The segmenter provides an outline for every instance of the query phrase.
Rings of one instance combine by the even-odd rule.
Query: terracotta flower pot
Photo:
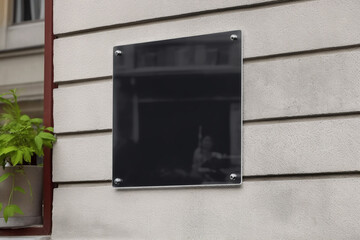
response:
[[[35,166],[23,166],[26,177],[19,174],[16,175],[15,182],[15,186],[18,186],[24,189],[26,193],[14,192],[12,204],[16,204],[20,207],[24,214],[24,215],[17,214],[13,217],[9,218],[6,224],[3,215],[3,211],[0,212],[0,228],[17,228],[36,225],[42,224],[42,199],[43,177],[43,167]],[[3,208],[7,205],[11,189],[12,179],[10,176],[8,179],[0,183],[0,200],[3,204]],[[0,170],[0,176],[7,172],[14,172],[15,169],[19,169],[21,167],[6,167],[4,171],[1,167]],[[30,196],[30,191],[27,179],[31,182],[32,192],[33,197]]]

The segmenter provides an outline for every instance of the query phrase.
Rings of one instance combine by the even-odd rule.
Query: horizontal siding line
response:
[[[293,122],[305,120],[315,120],[322,119],[327,120],[333,118],[337,118],[360,117],[360,111],[357,111],[353,112],[333,113],[321,114],[307,115],[293,116],[289,116],[273,118],[258,119],[244,120],[243,123],[247,125],[248,124],[258,123],[285,122],[285,121],[289,122],[289,121]],[[104,129],[84,130],[79,131],[75,131],[61,132],[55,134],[58,136],[79,135],[83,134],[100,133],[108,133],[112,132],[112,129],[108,128]]]
[[[112,132],[112,129],[96,129],[94,130],[86,130],[78,131],[74,131],[64,132],[56,133],[55,132],[56,136],[60,136],[75,135],[87,134],[96,133],[107,133]]]
[[[210,14],[226,12],[236,10],[255,10],[261,8],[272,6],[282,5],[293,4],[300,2],[312,1],[314,0],[273,0],[267,2],[251,4],[222,8],[206,10],[196,12],[186,13],[169,16],[140,20],[136,21],[117,24],[113,24],[99,27],[95,27],[91,28],[55,34],[55,39],[69,37],[78,35],[104,31],[111,30],[117,28],[133,26],[144,24],[159,22],[170,20],[177,20],[181,18],[186,18],[190,17],[208,15]]]
[[[97,81],[108,80],[112,80],[113,75],[105,75],[107,76],[98,77],[88,78],[76,79],[63,81],[59,81],[55,82],[58,86],[63,86],[75,84],[80,83],[87,83]]]
[[[15,88],[30,88],[36,86],[36,87],[40,87],[42,88],[44,84],[44,83],[43,79],[40,79],[37,81],[22,83],[9,84],[3,85],[0,86],[1,89],[6,88],[10,88],[8,89]]]
[[[31,95],[29,98],[27,95],[25,99],[18,99],[18,103],[24,103],[37,102],[42,101],[44,100],[44,96],[42,95]],[[0,107],[2,105],[1,103]]]
[[[360,177],[360,171],[340,171],[338,172],[328,172],[306,173],[301,173],[285,174],[257,175],[251,175],[243,176],[243,181],[264,181],[269,180],[269,179],[274,181],[277,180],[297,180],[314,179],[318,179],[339,178],[347,178]]]
[[[30,55],[34,55],[43,54],[44,52],[44,46],[42,45],[39,45],[35,46],[22,48],[10,49],[4,50],[0,50],[0,59],[6,58],[17,57],[21,56],[21,57]]]
[[[360,178],[360,171],[345,171],[343,172],[331,172],[309,173],[301,173],[287,174],[269,175],[265,175],[243,176],[243,183],[246,184],[246,182],[263,181],[291,181],[298,180],[321,179],[348,178]],[[54,183],[54,188],[79,187],[106,186],[111,186],[112,180],[91,180],[87,181],[80,181],[62,182],[58,182]],[[219,188],[219,186],[212,186],[210,185],[204,186],[198,185],[200,186],[179,186],[173,187],[169,186],[159,187],[151,188],[153,187],[147,187],[136,189],[137,191],[142,189],[146,190],[167,189],[175,189],[184,188],[182,189],[191,188]],[[221,187],[238,187],[233,185],[229,186],[225,185]],[[128,190],[134,190],[133,188]]]
[[[297,56],[295,57],[306,55],[313,55],[338,51],[344,51],[349,50],[360,49],[360,43],[357,44],[347,45],[342,46],[330,47],[314,49],[299,51],[283,53],[275,54],[260,56],[245,58],[242,60],[245,62],[252,62],[266,60],[276,58],[283,58]]]
[[[53,184],[54,188],[62,188],[69,187],[73,185],[77,186],[84,185],[94,185],[99,186],[104,185],[102,186],[107,186],[111,185],[112,181],[113,180],[90,180],[88,181],[83,181],[65,182],[54,182]]]
[[[358,44],[357,44],[341,46],[307,50],[301,51],[284,53],[268,55],[254,57],[244,58],[243,61],[244,63],[253,62],[259,62],[267,60],[283,58],[295,57],[299,57],[311,55],[318,55],[335,52],[340,52],[352,50],[360,50],[360,43]],[[54,83],[58,84],[60,86],[64,86],[79,83],[83,83],[102,80],[111,80],[113,76],[111,75],[107,75],[105,76],[89,78],[85,78],[68,80],[57,81]]]
[[[308,115],[288,116],[270,118],[256,119],[245,120],[242,122],[251,124],[252,123],[275,122],[273,121],[290,121],[294,122],[304,120],[309,120],[322,118],[327,119],[332,118],[353,117],[360,117],[360,111],[353,111],[349,112],[344,112],[332,113],[314,114]]]

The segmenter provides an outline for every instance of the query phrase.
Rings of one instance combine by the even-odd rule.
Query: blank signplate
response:
[[[241,184],[242,132],[242,74],[241,31],[233,31],[213,34],[128,45],[114,47],[113,62],[113,187],[139,187],[224,185]]]

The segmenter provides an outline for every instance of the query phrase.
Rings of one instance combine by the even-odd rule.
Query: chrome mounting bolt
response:
[[[231,40],[234,41],[238,39],[238,36],[234,34],[233,33],[230,37]]]
[[[122,55],[122,51],[120,50],[116,50],[115,53],[116,56],[118,56]]]
[[[231,181],[235,181],[238,177],[238,175],[234,173],[230,174],[230,177],[229,177]]]
[[[118,185],[124,181],[120,178],[115,178],[114,180],[114,184],[117,185]]]

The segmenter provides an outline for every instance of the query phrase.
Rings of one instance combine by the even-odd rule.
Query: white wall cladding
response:
[[[266,175],[334,172],[360,171],[360,151],[358,147],[360,143],[360,117],[350,117],[325,118],[304,120],[294,120],[274,122],[246,123],[244,127],[244,176]],[[54,181],[60,182],[106,180],[111,180],[112,152],[112,137],[111,132],[102,133],[58,136],[58,140],[54,147]],[[73,158],[77,159],[73,164]]]
[[[357,130],[360,126],[360,117],[337,117],[335,118],[328,118],[306,119],[285,121],[263,122],[246,124],[244,134],[244,171],[245,175],[287,174],[298,173],[331,172],[350,171],[360,171],[360,151],[357,146],[360,146],[360,132]]]
[[[112,172],[112,134],[111,133],[99,133],[72,135],[58,136],[56,144],[54,145],[53,156],[54,157],[53,164],[53,181],[58,182],[85,181],[110,180]]]
[[[360,239],[360,130],[360,16],[360,0],[296,0],[292,1],[270,0],[186,0],[182,1],[148,0],[88,0],[84,1],[54,0],[54,30],[58,37],[54,42],[54,77],[59,86],[54,92],[54,125],[59,137],[53,152],[53,180],[60,185],[54,191],[53,230],[52,239],[207,239],[242,239],[253,240],[292,239],[296,240],[319,239]],[[112,158],[112,46],[234,30],[243,30],[245,63],[244,68],[244,129],[244,184],[239,188],[195,188],[131,190],[117,191],[110,186]],[[0,71],[7,72],[5,64],[0,64]]]
[[[245,181],[241,188],[219,188],[173,189],[128,191],[117,191],[108,186],[81,186],[59,188],[54,190],[54,204],[53,239],[150,239],[163,240],[204,239],[208,240],[231,239],[254,239],[258,240],[281,239],[297,239],[301,240],[318,239],[332,239],[341,240],[358,239],[360,226],[360,207],[359,203],[360,193],[360,178],[327,179],[279,180],[257,181]]]
[[[306,55],[299,55],[283,58],[274,58],[266,60],[245,63],[244,68],[244,116],[246,120],[255,119],[318,114],[348,112],[360,110],[360,48],[355,49]]]
[[[69,85],[64,87],[60,87],[54,90],[54,128],[57,133],[64,132],[106,129],[112,128],[112,80],[107,80],[105,81],[99,81]]]
[[[23,102],[29,100],[29,101],[43,99],[44,90],[44,84],[43,80],[38,82],[34,82],[23,84],[25,83],[6,85],[0,85],[0,92],[3,93],[7,92],[11,89],[16,89],[19,96],[18,95],[18,100]],[[41,114],[42,116],[43,114],[43,110]],[[28,79],[24,76],[27,81]]]
[[[87,0],[85,8],[82,1],[64,0],[54,0],[54,34],[64,33],[92,28],[101,27],[117,24],[122,24],[166,17],[179,15],[226,8],[233,7],[254,5],[262,3],[279,2],[282,0],[224,0],[220,1],[216,0],[186,0],[178,1],[158,0],[154,1],[144,0]]]
[[[3,85],[26,84],[28,83],[42,82],[44,77],[43,74],[44,65],[43,54],[32,54],[30,55],[24,55],[7,58],[0,58],[0,77],[1,75],[0,84]]]
[[[6,49],[24,48],[28,47],[39,46],[43,46],[44,44],[44,22],[42,21],[38,21],[36,22],[31,22],[24,24],[18,24],[10,26],[7,29],[6,40]]]
[[[170,20],[120,28],[62,38],[55,41],[54,46],[54,77],[56,82],[107,76],[112,75],[112,46],[180,37],[240,29],[244,32],[244,52],[245,58],[268,55],[355,44],[360,43],[360,19],[357,12],[360,7],[360,0],[318,0],[316,1],[304,1],[264,8],[256,8],[252,10],[238,10],[195,17],[190,17],[177,20]],[[63,24],[71,24],[63,19]]]

